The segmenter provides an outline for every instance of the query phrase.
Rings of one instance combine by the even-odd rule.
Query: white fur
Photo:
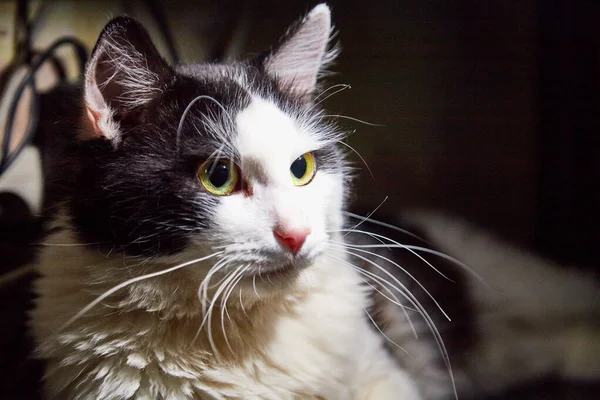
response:
[[[34,215],[39,213],[41,209],[43,184],[41,161],[39,151],[34,146],[26,146],[20,156],[16,158],[13,164],[2,176],[0,180],[0,191],[12,192],[20,196],[27,204]]]

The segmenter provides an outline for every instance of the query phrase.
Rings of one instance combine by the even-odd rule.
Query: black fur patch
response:
[[[146,62],[136,66],[148,68],[164,79],[151,100],[114,114],[115,121],[119,123],[119,143],[101,137],[79,141],[75,132],[88,128],[74,124],[66,129],[74,133],[63,134],[60,145],[50,146],[56,150],[50,162],[53,178],[48,182],[52,200],[65,206],[81,242],[96,243],[103,252],[118,251],[130,256],[155,257],[175,254],[185,249],[193,239],[211,241],[212,212],[220,200],[200,186],[197,177],[198,167],[206,158],[220,152],[219,156],[239,162],[241,158],[232,144],[236,137],[235,116],[251,103],[251,93],[270,99],[293,118],[318,118],[319,108],[306,103],[281,90],[274,78],[267,75],[258,60],[228,65],[202,64],[170,68],[150,46],[145,35],[139,32],[140,25],[123,18],[110,22],[99,41],[109,38],[116,43],[125,43],[121,50],[134,51],[137,42],[142,42],[137,51],[143,52]],[[316,152],[319,170],[342,171],[345,167],[342,152],[333,144]],[[119,82],[116,78],[101,87],[105,90],[110,85],[111,104],[117,104],[124,94],[119,94]],[[204,96],[193,104],[179,128],[184,109],[199,96]],[[331,122],[321,122],[324,130],[332,130]],[[77,121],[85,121],[85,112],[81,104],[81,116]],[[103,51],[100,42],[93,53]],[[102,69],[112,61],[103,59]],[[108,68],[109,72],[119,71],[119,68]],[[135,36],[121,38],[119,34]],[[222,133],[216,136],[214,128]]]

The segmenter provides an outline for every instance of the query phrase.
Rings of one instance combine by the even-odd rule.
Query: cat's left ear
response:
[[[152,102],[160,98],[171,82],[174,72],[160,55],[144,27],[134,19],[126,17],[117,17],[108,23],[103,30],[94,49],[86,70],[84,88],[84,96],[87,118],[90,124],[83,134],[84,138],[104,138],[118,145],[121,139],[121,125],[125,120],[137,121]]]
[[[324,70],[335,58],[338,52],[337,48],[330,49],[329,44],[332,34],[330,8],[325,4],[319,4],[310,11],[307,16],[289,30],[275,49],[264,58],[263,65],[267,73],[276,78],[283,90],[289,91],[292,95],[300,97],[309,96],[314,92],[319,76]]]

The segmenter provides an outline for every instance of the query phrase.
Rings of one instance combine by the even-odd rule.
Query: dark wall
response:
[[[600,37],[597,18],[600,10],[600,3],[592,1],[568,1],[550,0],[540,5],[540,54],[538,65],[540,71],[539,100],[540,123],[536,138],[539,147],[538,204],[536,211],[538,234],[538,245],[545,251],[565,260],[599,265],[595,252],[600,239],[600,131],[599,120],[600,62]]]

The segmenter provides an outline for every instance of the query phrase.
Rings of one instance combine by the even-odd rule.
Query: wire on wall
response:
[[[8,109],[5,122],[4,136],[0,150],[0,176],[9,168],[18,157],[26,146],[32,141],[37,128],[39,115],[39,94],[36,89],[35,82],[35,77],[39,70],[49,61],[52,66],[60,83],[65,81],[67,76],[63,62],[56,55],[56,51],[60,48],[69,46],[73,48],[79,64],[79,75],[83,76],[87,59],[87,49],[78,39],[70,37],[60,38],[51,45],[44,51],[37,51],[32,48],[31,35],[33,28],[28,20],[28,0],[20,0],[15,15],[15,41],[14,46],[15,54],[11,63],[6,69],[0,80],[2,92],[2,102],[9,101]],[[28,121],[25,134],[20,142],[13,146],[13,141],[15,140],[14,127],[18,106],[24,94],[28,88],[32,94],[29,110]],[[24,67],[27,71],[14,90],[10,90],[9,83],[16,74],[21,72]]]

